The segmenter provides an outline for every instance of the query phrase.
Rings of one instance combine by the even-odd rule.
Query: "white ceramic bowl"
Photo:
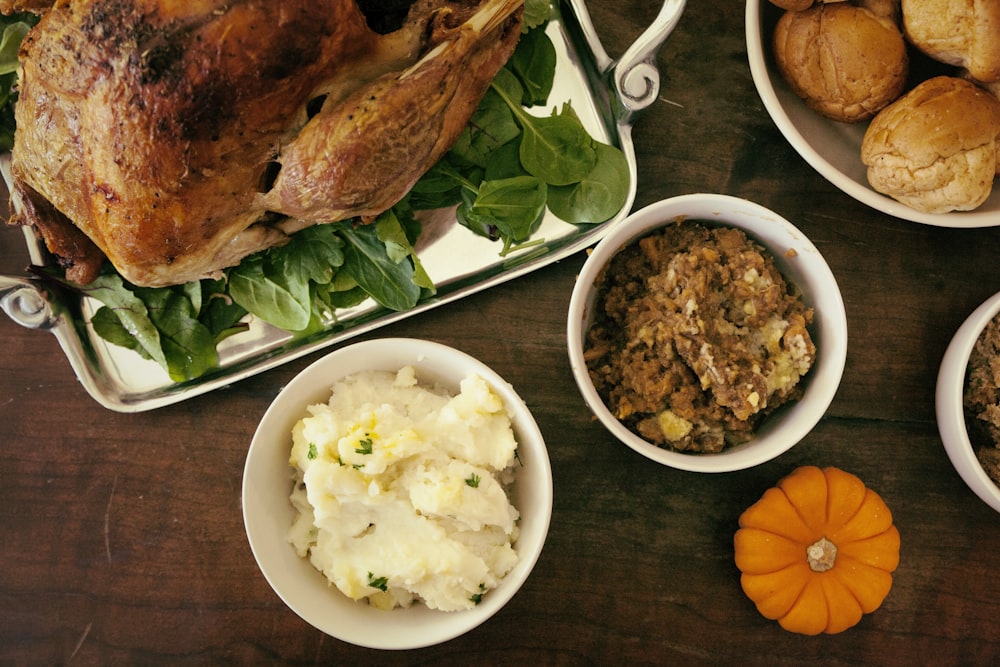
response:
[[[511,386],[487,366],[461,351],[430,341],[410,339],[374,339],[340,348],[310,365],[282,389],[264,415],[250,445],[245,466],[242,497],[245,526],[251,549],[263,575],[276,593],[295,613],[318,629],[345,642],[376,649],[409,649],[437,644],[459,636],[486,621],[514,596],[530,573],[541,552],[550,521],[553,497],[550,461],[541,434],[529,410]],[[456,392],[461,379],[472,373],[479,373],[510,408],[520,463],[512,493],[512,503],[521,511],[520,534],[515,546],[520,558],[513,570],[473,610],[442,613],[418,603],[407,609],[381,611],[362,602],[352,601],[329,583],[306,559],[300,558],[285,538],[295,515],[289,500],[292,478],[288,462],[293,424],[306,415],[306,406],[328,401],[334,380],[364,370],[396,371],[409,364],[415,367],[418,380],[440,384]]]
[[[936,387],[936,413],[939,433],[948,456],[956,470],[971,490],[995,510],[1000,512],[1000,488],[988,476],[978,461],[967,430],[963,402],[967,368],[972,349],[985,327],[1000,311],[1000,292],[987,300],[972,313],[958,329],[945,352],[939,371]]]
[[[941,227],[970,228],[1000,225],[1000,185],[996,186],[988,200],[974,211],[933,214],[917,211],[875,191],[868,183],[865,167],[861,160],[860,149],[867,123],[852,124],[836,122],[825,118],[808,108],[802,100],[791,91],[777,68],[772,55],[771,38],[773,27],[783,11],[766,0],[747,0],[745,18],[747,53],[752,76],[765,107],[782,134],[807,163],[838,188],[855,199],[879,211],[898,218]]]
[[[800,441],[824,415],[838,388],[845,367],[848,335],[845,308],[836,279],[816,247],[792,224],[760,205],[731,196],[708,194],[692,194],[664,200],[633,213],[601,240],[584,263],[571,296],[567,328],[569,358],[576,382],[587,404],[608,430],[629,447],[652,460],[679,469],[700,472],[726,472],[751,467],[777,457]],[[584,339],[589,326],[596,292],[595,283],[601,270],[620,249],[665,224],[672,224],[679,215],[708,225],[737,227],[768,250],[785,278],[798,287],[806,304],[814,308],[815,314],[810,330],[817,349],[817,360],[803,381],[804,394],[800,400],[786,405],[769,415],[751,441],[715,454],[683,453],[655,446],[627,429],[606,407],[592,383],[583,356]]]

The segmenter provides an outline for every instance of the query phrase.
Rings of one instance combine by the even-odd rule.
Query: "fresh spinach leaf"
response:
[[[177,287],[190,302],[193,314],[197,317],[201,312],[203,304],[203,291],[200,281],[192,281],[183,284]]]
[[[346,308],[350,308],[358,305],[363,302],[368,298],[368,294],[356,284],[354,287],[347,289],[324,291],[321,295],[323,302],[331,311],[336,319],[336,310]]]
[[[596,161],[595,142],[583,126],[569,104],[564,104],[561,111],[546,117],[536,117],[528,113],[518,102],[521,98],[523,89],[513,74],[504,68],[490,85],[501,96],[513,113],[522,129],[520,152],[521,163],[528,172],[540,178],[550,185],[568,185],[582,180],[593,168]]]
[[[95,333],[108,342],[133,351],[143,358],[149,360],[153,360],[151,356],[139,343],[136,337],[127,331],[113,310],[107,306],[102,305],[91,317],[90,323]]]
[[[457,204],[461,200],[461,184],[453,177],[447,154],[443,159],[436,164],[418,180],[406,197],[407,205],[417,210],[428,210],[448,208]]]
[[[337,225],[321,224],[305,228],[292,235],[288,243],[269,251],[267,261],[274,269],[287,276],[289,282],[327,284],[332,280],[335,270],[344,263],[343,250],[344,242],[337,234]]]
[[[8,74],[16,71],[19,64],[18,53],[21,42],[31,27],[28,22],[19,20],[4,26],[0,42],[0,74]]]
[[[136,294],[146,304],[151,319],[159,331],[167,371],[172,380],[180,382],[199,377],[218,364],[218,355],[214,336],[195,316],[191,302],[182,290],[137,288]]]
[[[217,344],[229,337],[248,330],[250,325],[242,320],[248,311],[234,301],[226,292],[226,284],[224,280],[204,280],[197,282],[202,292],[202,305],[199,311],[198,318],[208,329],[215,339]]]
[[[101,275],[91,283],[81,288],[82,293],[99,301],[117,318],[123,328],[135,341],[135,349],[141,349],[144,357],[155,361],[166,369],[167,363],[163,350],[159,332],[152,320],[146,305],[141,298],[128,289],[120,276],[115,272]]]
[[[478,220],[490,220],[496,227],[501,237],[513,244],[523,242],[529,238],[545,212],[547,189],[546,184],[538,178],[530,176],[516,176],[516,177],[493,181],[483,181],[475,200],[467,212],[468,216]]]
[[[516,50],[506,65],[518,78],[523,88],[521,103],[526,106],[540,105],[546,103],[551,92],[554,81],[557,58],[555,47],[544,30],[529,30],[520,40]]]
[[[344,248],[345,261],[342,269],[370,296],[379,304],[391,310],[400,311],[409,309],[416,305],[421,293],[420,288],[414,283],[414,266],[408,261],[394,262],[389,256],[385,245],[378,237],[373,225],[362,225],[354,227],[347,227],[342,231],[346,244]]]
[[[312,313],[309,285],[299,280],[283,280],[278,276],[269,275],[266,270],[265,253],[259,253],[245,259],[228,273],[229,293],[233,300],[248,311],[266,322],[284,330],[293,332],[305,330],[310,324]]]
[[[421,263],[400,219],[394,210],[390,209],[378,217],[374,224],[377,237],[385,244],[387,254],[391,260],[397,263],[411,261],[414,269],[413,280],[418,287],[429,290],[434,290],[435,286]]]
[[[493,90],[488,90],[468,123],[453,146],[450,152],[453,157],[457,156],[469,164],[485,167],[489,154],[494,150],[520,135],[521,131],[510,109],[501,96]]]
[[[487,163],[485,172],[482,180],[497,180],[519,176],[529,175],[521,163],[519,155],[519,142],[511,141],[492,152]]]
[[[496,241],[501,238],[500,233],[495,221],[489,217],[473,210],[474,203],[478,194],[478,186],[474,189],[462,189],[462,201],[456,210],[456,220],[459,224],[480,236]]]
[[[0,39],[0,152],[12,149],[16,125],[14,110],[17,98],[16,86],[20,44],[27,33],[39,20],[39,16],[28,12],[21,12],[8,15],[0,15],[0,26],[4,26]]]
[[[600,142],[597,146],[597,159],[594,169],[581,181],[572,185],[550,187],[548,194],[548,206],[554,215],[567,222],[574,223],[596,223],[605,221],[617,214],[626,202],[631,181],[627,161],[621,150]]]
[[[171,288],[136,288],[126,284],[117,274],[105,274],[84,288],[83,292],[105,304],[95,312],[91,319],[91,324],[97,334],[109,342],[134,351],[143,358],[155,361],[165,370],[173,381],[181,382],[199,377],[218,364],[217,345],[225,331],[214,332],[197,318],[197,305],[203,301],[201,283],[195,282]],[[229,323],[226,330],[245,330]]]
[[[316,286],[330,284],[336,271],[345,261],[343,240],[337,233],[343,227],[332,225],[315,225],[294,234],[286,245],[268,250],[245,259],[228,273],[229,294],[236,303],[261,319],[286,331],[303,332],[315,328],[318,315],[313,308]]]

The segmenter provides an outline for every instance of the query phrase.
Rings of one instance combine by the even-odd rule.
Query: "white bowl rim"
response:
[[[971,491],[996,511],[1000,513],[1000,489],[987,474],[978,461],[969,436],[965,420],[964,395],[968,363],[974,346],[985,327],[1000,311],[1000,291],[986,300],[969,315],[956,331],[947,348],[940,366],[935,391],[935,409],[939,434],[946,452],[955,469]]]
[[[927,213],[915,210],[849,177],[817,151],[792,122],[778,98],[767,65],[761,27],[761,4],[770,0],[747,0],[745,14],[745,27],[748,57],[752,78],[763,103],[780,131],[800,156],[833,185],[856,200],[878,211],[900,219],[935,226],[954,228],[975,228],[1000,226],[1000,211],[979,209],[971,211],[940,213]]]
[[[578,387],[589,408],[617,439],[644,456],[667,466],[693,472],[728,472],[752,467],[777,457],[799,442],[821,419],[835,396],[846,364],[848,331],[845,306],[835,277],[819,251],[805,235],[792,224],[774,212],[749,200],[722,194],[694,193],[661,200],[632,213],[596,245],[577,277],[571,297],[567,322],[567,344],[572,371]],[[755,221],[754,229],[744,228],[750,237],[762,243],[761,230],[770,230],[796,250],[798,256],[811,255],[814,259],[813,265],[820,279],[815,287],[822,291],[813,294],[816,315],[813,326],[826,333],[816,363],[809,375],[805,398],[783,408],[799,417],[794,428],[782,436],[787,440],[780,446],[774,446],[772,436],[766,430],[770,420],[752,441],[714,454],[688,454],[654,446],[628,430],[607,408],[590,380],[581,344],[586,334],[587,313],[595,279],[602,266],[622,247],[678,216],[735,227],[741,226],[727,221],[733,215],[747,216]],[[797,280],[796,285],[804,292],[808,286]],[[771,251],[780,264],[784,259]]]
[[[460,350],[434,341],[412,338],[377,338],[343,346],[311,363],[283,387],[267,409],[253,437],[245,463],[241,499],[247,538],[259,569],[275,593],[300,618],[332,637],[366,648],[390,650],[407,650],[439,644],[468,632],[491,618],[518,592],[536,564],[544,545],[550,525],[553,501],[552,471],[545,442],[530,410],[511,385],[485,363]],[[300,558],[283,536],[264,529],[251,518],[254,513],[286,513],[290,520],[293,511],[285,493],[281,508],[270,507],[255,493],[254,474],[268,455],[272,464],[284,455],[284,443],[268,445],[265,440],[287,430],[289,447],[292,424],[306,414],[306,405],[328,400],[334,379],[360,370],[371,369],[395,371],[408,364],[416,366],[418,379],[458,386],[458,381],[469,372],[479,373],[510,409],[522,464],[526,464],[515,483],[514,496],[518,496],[517,484],[521,479],[532,489],[537,504],[528,515],[522,506],[518,544],[533,546],[530,550],[518,549],[519,559],[512,571],[473,609],[457,612],[441,612],[417,603],[405,610],[380,611],[361,602],[355,603],[334,588],[322,603],[350,609],[343,618],[335,619],[308,603],[327,581],[306,559]],[[378,363],[374,365],[357,361],[367,355],[377,355]],[[465,369],[449,377],[442,364]],[[295,577],[289,570],[308,573]]]

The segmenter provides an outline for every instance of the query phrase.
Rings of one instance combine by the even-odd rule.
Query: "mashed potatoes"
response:
[[[309,415],[294,426],[290,463],[298,475],[290,498],[298,513],[288,540],[345,595],[387,610],[421,601],[430,608],[451,611],[471,608],[508,573],[517,561],[518,510],[508,500],[507,487],[512,480],[516,444],[505,405],[481,377],[471,375],[462,381],[458,396],[418,384],[413,367],[408,366],[397,372],[361,372],[335,383],[329,403],[309,406]]]

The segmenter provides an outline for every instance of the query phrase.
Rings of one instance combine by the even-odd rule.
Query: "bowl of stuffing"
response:
[[[847,328],[845,308],[836,279],[817,248],[791,223],[758,204],[725,195],[691,194],[660,201],[635,212],[599,242],[584,263],[571,296],[567,327],[570,366],[586,404],[606,428],[628,447],[661,464],[696,472],[726,472],[750,467],[777,457],[800,441],[822,419],[838,388],[846,362]]]
[[[974,493],[996,511],[1000,512],[1000,404],[1000,334],[1000,292],[988,299],[969,315],[954,335],[942,359],[936,386],[936,415],[940,436],[949,459],[963,480]]]
[[[392,338],[359,342],[337,350],[311,364],[283,388],[263,416],[247,453],[242,493],[245,528],[257,565],[277,595],[298,615],[318,629],[345,642],[376,649],[412,649],[444,642],[479,626],[510,601],[528,577],[541,552],[548,531],[553,499],[551,468],[543,438],[529,410],[510,385],[483,363],[456,349],[430,341]]]

